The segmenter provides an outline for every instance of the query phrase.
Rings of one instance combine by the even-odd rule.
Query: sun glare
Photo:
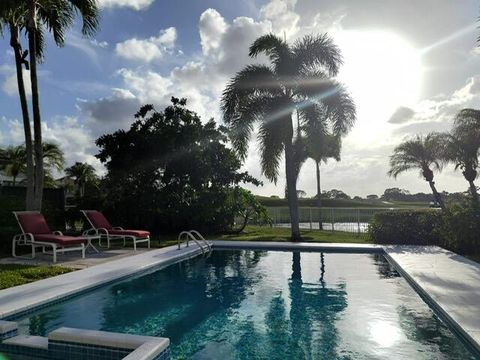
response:
[[[393,33],[378,31],[343,31],[336,35],[336,41],[342,51],[344,58],[344,64],[339,75],[340,80],[348,87],[357,105],[357,124],[352,134],[356,141],[371,141],[380,136],[384,132],[388,119],[399,106],[412,106],[418,101],[420,93],[422,76],[421,53],[399,36]]]

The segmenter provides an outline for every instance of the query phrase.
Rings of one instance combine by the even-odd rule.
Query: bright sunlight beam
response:
[[[376,140],[381,141],[388,125],[387,121],[396,109],[400,106],[412,106],[419,100],[422,76],[421,53],[414,48],[401,37],[393,33],[382,31],[342,31],[334,38],[341,49],[344,57],[344,64],[338,77],[347,87],[351,93],[357,106],[357,123],[352,132],[352,138],[359,142],[368,143]]]

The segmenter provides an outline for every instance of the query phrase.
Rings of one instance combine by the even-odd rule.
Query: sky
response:
[[[399,187],[414,192],[429,192],[428,184],[414,172],[402,174],[396,179],[387,177],[388,159],[395,146],[405,139],[432,131],[449,131],[456,112],[465,107],[480,108],[480,49],[475,42],[480,33],[476,20],[480,13],[480,3],[476,0],[323,0],[250,0],[236,1],[214,0],[99,0],[101,11],[101,29],[92,40],[83,38],[77,25],[68,33],[65,47],[58,48],[48,39],[45,60],[38,68],[44,139],[57,142],[65,152],[68,167],[76,161],[91,163],[102,173],[105,169],[94,156],[98,151],[94,142],[100,135],[129,127],[136,112],[142,104],[150,103],[163,110],[172,96],[188,98],[188,105],[206,121],[211,118],[222,121],[219,103],[222,92],[231,77],[245,65],[261,61],[248,58],[248,47],[258,36],[273,33],[292,42],[308,34],[329,34],[342,51],[344,62],[338,77],[352,95],[357,107],[357,120],[353,129],[344,139],[340,162],[330,161],[321,167],[323,190],[341,189],[350,195],[382,194],[386,188]],[[13,54],[9,47],[8,38],[0,39],[0,147],[23,142],[20,105],[18,99]],[[253,135],[244,169],[264,182],[263,187],[248,186],[255,194],[268,195],[284,195],[284,166],[277,184],[270,183],[261,173],[257,141]],[[465,191],[468,185],[460,173],[447,166],[436,178],[437,189],[448,192]],[[310,159],[302,167],[297,187],[312,197],[316,192],[314,163]]]

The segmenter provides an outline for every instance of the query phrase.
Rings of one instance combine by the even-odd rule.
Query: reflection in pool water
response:
[[[54,305],[20,319],[21,331],[41,335],[61,326],[66,326],[138,334],[170,337],[172,344],[172,358],[207,359],[454,359],[474,359],[462,344],[386,261],[382,255],[246,251],[214,251],[208,259],[199,257],[138,278],[107,286],[60,304]]]

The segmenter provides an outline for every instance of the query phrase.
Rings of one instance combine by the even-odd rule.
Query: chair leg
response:
[[[137,239],[133,238],[134,252],[136,252],[136,247],[137,243],[136,245],[136,240]]]
[[[16,244],[16,240],[14,240],[16,239],[12,240],[12,256],[15,257],[16,257],[16,251],[15,253]]]
[[[150,248],[150,237],[148,237],[148,243],[147,241],[148,247],[149,250]]]
[[[85,256],[85,244],[82,243],[82,257],[84,260]]]
[[[32,246],[32,254],[31,258],[34,259],[35,257],[35,247],[32,243],[31,248]]]
[[[111,248],[110,247],[110,238],[108,234],[107,235],[107,249]]]
[[[53,261],[53,263],[56,263],[57,261],[57,250],[55,245],[52,245]]]

